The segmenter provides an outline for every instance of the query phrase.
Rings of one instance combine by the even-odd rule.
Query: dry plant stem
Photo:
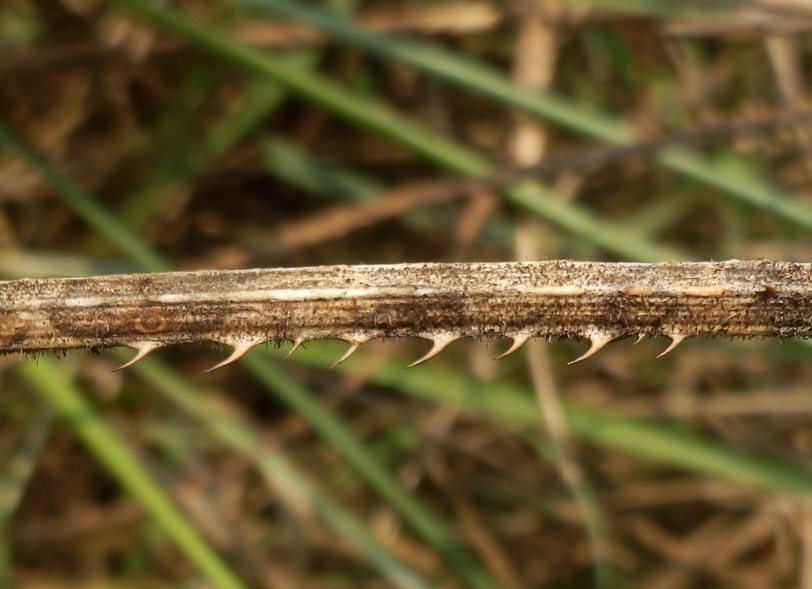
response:
[[[373,200],[359,205],[340,205],[328,208],[311,216],[285,224],[272,238],[267,246],[263,245],[263,251],[272,253],[283,252],[320,243],[329,239],[343,236],[359,228],[372,225],[384,220],[397,217],[418,208],[442,204],[460,197],[464,194],[441,183],[418,183],[380,195]]]
[[[327,338],[346,340],[351,346],[346,357],[369,339],[414,336],[431,340],[433,348],[415,364],[431,358],[451,342],[462,337],[513,338],[510,354],[531,337],[586,338],[592,346],[579,360],[588,357],[613,340],[631,336],[665,335],[673,340],[666,353],[688,336],[765,337],[812,337],[812,264],[737,260],[725,262],[653,264],[574,262],[373,265],[141,274],[65,279],[28,279],[0,282],[0,353],[95,349],[126,346],[139,350],[135,360],[167,344],[206,341],[220,342],[235,347],[231,356],[217,367],[235,360],[255,345],[268,341],[292,341],[297,346],[308,340]]]

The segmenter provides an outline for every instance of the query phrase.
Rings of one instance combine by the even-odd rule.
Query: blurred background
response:
[[[770,259],[808,261],[812,256],[812,5],[804,0],[678,1],[419,0],[363,2],[355,0],[4,0],[0,7],[0,274],[4,279],[149,271],[425,261],[493,261],[562,258],[615,261]],[[290,344],[264,346],[222,370],[204,373],[228,352],[215,345],[166,348],[123,372],[112,372],[132,351],[3,358],[0,375],[0,587],[379,587],[570,588],[812,587],[812,351],[806,342],[696,340],[657,360],[667,341],[616,342],[582,364],[566,365],[587,348],[585,342],[532,342],[514,355],[493,363],[509,342],[460,341],[426,365],[404,369],[429,348],[421,341],[370,342],[346,363],[329,370],[346,346],[315,341],[283,361]]]

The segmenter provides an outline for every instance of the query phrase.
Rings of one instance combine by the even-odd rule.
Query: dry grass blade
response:
[[[238,358],[255,345],[268,341],[303,341],[325,338],[346,340],[352,351],[369,339],[411,336],[431,340],[434,344],[425,361],[456,339],[464,337],[507,337],[524,342],[528,337],[573,337],[589,339],[592,346],[579,360],[590,356],[609,342],[626,337],[664,335],[673,340],[666,353],[688,336],[752,337],[807,337],[812,334],[812,264],[736,260],[716,263],[671,263],[653,264],[556,261],[525,263],[428,264],[346,266],[122,275],[90,278],[18,280],[0,283],[0,303],[5,320],[0,327],[0,352],[27,352],[127,346],[138,350],[137,360],[163,345],[211,340],[235,347],[225,364]]]

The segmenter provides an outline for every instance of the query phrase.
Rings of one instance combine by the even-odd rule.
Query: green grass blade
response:
[[[189,181],[202,172],[215,160],[223,155],[241,139],[255,128],[259,122],[283,101],[288,93],[281,87],[261,78],[248,81],[246,86],[242,103],[230,112],[226,114],[209,129],[202,141],[183,157],[180,163],[165,174],[148,179],[141,188],[126,197],[123,204],[118,211],[118,217],[131,227],[138,227],[153,213],[156,207],[185,181]],[[315,55],[312,51],[283,57],[284,61],[294,67],[308,69],[315,63]]]
[[[215,80],[214,71],[208,67],[195,66],[184,72],[184,79],[179,82],[178,96],[160,113],[149,138],[149,144],[154,147],[149,160],[148,172],[141,185],[135,192],[124,199],[119,211],[118,217],[125,220],[130,227],[136,228],[153,213],[155,206],[166,195],[168,186],[173,186],[185,164],[188,138],[194,135],[195,123],[213,87]]]
[[[521,109],[574,131],[617,145],[630,145],[639,141],[630,126],[546,92],[522,89],[513,84],[508,76],[489,66],[438,48],[397,37],[377,35],[361,31],[344,20],[307,5],[287,0],[231,0],[232,2],[270,15],[307,23],[342,42],[365,49],[378,55],[400,60],[451,83]],[[706,185],[714,187],[753,206],[762,208],[803,227],[812,228],[812,206],[794,199],[792,194],[772,186],[742,165],[733,167],[725,162],[715,162],[684,149],[675,148],[663,151],[656,159],[665,167]]]
[[[31,412],[25,419],[26,429],[22,438],[12,454],[2,462],[2,471],[6,475],[0,479],[0,536],[2,536],[23,495],[24,490],[28,481],[36,466],[38,456],[50,433],[53,420],[53,411],[46,407],[40,407]]]
[[[690,19],[703,19],[731,17],[735,12],[735,3],[716,3],[703,0],[670,0],[666,2],[647,0],[568,0],[574,4],[581,4],[609,11],[624,12],[643,16]]]
[[[258,150],[266,169],[279,178],[313,194],[334,200],[356,203],[370,202],[375,199],[375,195],[383,192],[387,189],[381,184],[369,179],[362,175],[335,165],[318,161],[309,154],[282,137],[265,136],[256,142]]]
[[[250,459],[275,488],[283,488],[286,496],[296,502],[304,501],[310,509],[318,513],[324,521],[335,533],[348,539],[369,561],[377,569],[396,586],[411,589],[432,586],[381,547],[366,531],[361,523],[328,499],[304,477],[298,471],[281,453],[272,451],[262,442],[260,432],[244,420],[237,420],[223,413],[209,397],[202,395],[179,375],[155,358],[146,358],[132,367],[134,371],[184,410],[205,425],[212,435],[234,451]],[[282,382],[283,385],[298,386],[294,383]],[[493,587],[493,584],[482,584],[481,587]]]
[[[361,48],[377,55],[402,61],[447,81],[484,94],[500,101],[527,109],[543,109],[544,116],[557,123],[611,143],[634,143],[631,127],[619,124],[598,113],[574,107],[564,99],[532,91],[523,91],[513,85],[508,77],[494,68],[431,46],[393,35],[380,35],[364,32],[343,19],[303,3],[280,0],[228,0],[233,4],[251,8],[269,16],[302,22],[312,26],[338,41]]]
[[[749,486],[795,495],[807,495],[812,492],[812,472],[793,463],[779,459],[743,453],[685,429],[655,422],[613,416],[564,401],[568,427],[573,435],[605,447]],[[543,425],[531,392],[523,387],[506,383],[486,383],[436,365],[422,365],[419,370],[404,370],[405,362],[393,360],[369,377],[369,382],[458,407],[513,424],[537,427]],[[326,368],[334,362],[340,346],[314,345],[290,357],[295,361]],[[363,367],[365,359],[361,351],[334,369],[349,374]],[[282,351],[265,348],[265,353],[278,357],[282,355]]]
[[[375,200],[376,196],[391,190],[382,183],[364,175],[335,164],[321,161],[281,137],[267,136],[257,140],[257,148],[263,163],[268,172],[301,189],[329,200],[353,203],[367,203]],[[417,227],[445,231],[455,223],[445,211],[435,210],[419,210],[411,212],[405,216],[405,220]],[[480,239],[497,243],[505,247],[510,247],[512,233],[508,223],[494,216],[486,220],[480,229]]]
[[[653,262],[665,260],[676,261],[689,259],[689,256],[675,248],[661,245],[656,243],[621,223],[611,223],[603,220],[581,208],[573,206],[537,183],[524,182],[509,189],[506,194],[509,200],[522,206],[582,239],[599,246],[623,258],[646,262]]]
[[[18,507],[31,477],[35,470],[41,450],[47,440],[52,428],[54,412],[48,407],[35,407],[25,417],[25,429],[18,444],[0,464],[0,500],[0,588],[14,588],[11,576],[12,566],[12,550],[7,533],[11,519]],[[0,397],[0,417],[3,417],[3,401]]]
[[[119,260],[111,260],[78,255],[55,253],[51,251],[39,251],[29,249],[9,251],[5,249],[0,259],[0,276],[6,279],[47,277],[65,277],[88,276],[103,274],[132,273],[138,271],[138,265]]]
[[[53,359],[44,356],[36,362],[28,361],[17,365],[15,369],[50,405],[62,420],[66,422],[92,455],[132,494],[197,568],[215,586],[222,589],[245,589],[242,584],[176,508],[160,488],[149,476],[111,428],[61,372]]]
[[[381,135],[415,151],[425,158],[456,174],[482,177],[494,173],[494,168],[487,158],[465,147],[447,140],[430,131],[415,125],[412,121],[378,102],[354,96],[326,78],[290,67],[278,60],[247,47],[238,45],[220,36],[188,22],[169,12],[137,0],[107,0],[165,29],[183,36],[204,49],[258,74],[262,74],[306,98],[334,112],[353,124]],[[507,200],[523,206],[565,229],[598,245],[622,257],[641,258],[647,261],[662,259],[679,259],[675,250],[659,245],[627,228],[619,229],[617,225],[607,222],[590,212],[530,183],[523,183],[516,187],[506,189],[503,194]]]
[[[341,454],[344,458],[368,483],[383,498],[441,555],[463,575],[472,587],[486,588],[495,586],[484,572],[437,519],[397,483],[345,426],[339,419],[324,409],[322,405],[311,396],[306,389],[284,374],[278,367],[268,363],[268,359],[256,354],[248,354],[243,358],[251,373],[279,398],[304,419]]]
[[[0,146],[5,146],[20,157],[34,170],[53,187],[63,201],[81,218],[140,265],[152,271],[160,271],[168,269],[168,264],[141,241],[138,236],[120,224],[115,217],[99,206],[95,200],[71,182],[48,163],[46,159],[19,137],[5,121],[0,118]]]

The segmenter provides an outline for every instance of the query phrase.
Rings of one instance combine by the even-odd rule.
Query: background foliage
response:
[[[389,262],[567,258],[641,261],[744,258],[809,260],[812,222],[809,89],[812,15],[800,2],[705,2],[478,0],[388,2],[263,0],[177,0],[166,5],[138,0],[9,0],[0,7],[0,272],[6,278],[181,269]],[[506,342],[460,342],[426,365],[404,370],[426,344],[401,341],[368,344],[345,365],[326,369],[344,350],[334,343],[313,343],[282,362],[287,346],[258,348],[237,365],[205,374],[224,352],[215,346],[165,349],[124,372],[111,372],[130,352],[3,360],[0,388],[0,586],[107,586],[318,587],[322,586],[475,587],[812,587],[809,347],[803,342],[688,341],[666,358],[654,360],[665,342],[619,343],[580,365],[566,366],[585,346],[581,342],[536,342],[502,361],[491,362]],[[473,187],[451,181],[472,176],[493,180]]]

